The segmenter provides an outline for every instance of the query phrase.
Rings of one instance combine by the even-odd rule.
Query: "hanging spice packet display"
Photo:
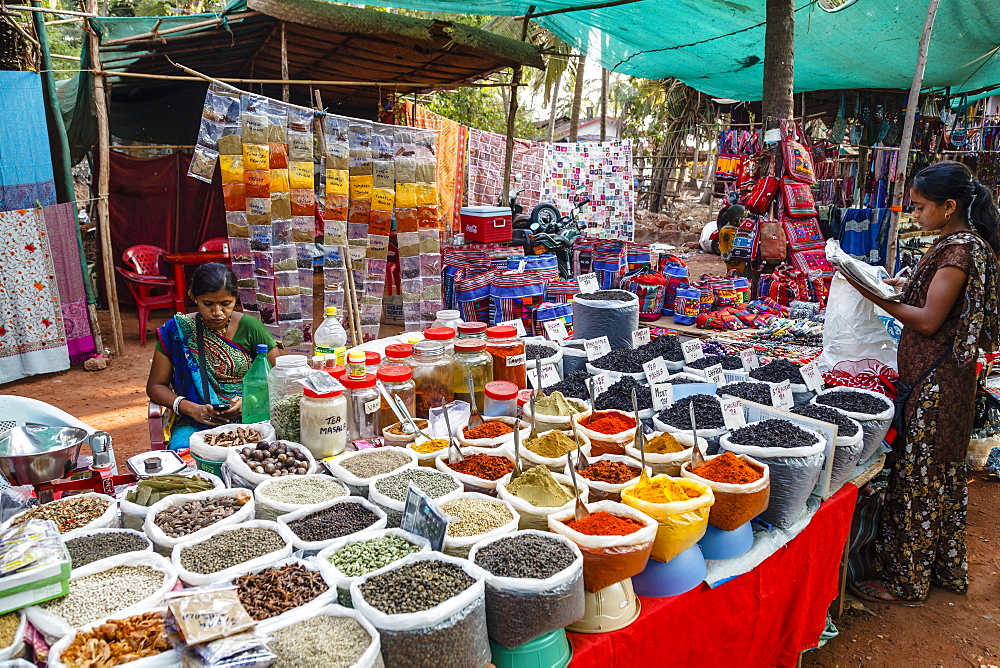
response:
[[[233,93],[213,84],[206,93],[197,141],[187,175],[211,184],[220,154],[230,155],[232,140],[221,141],[228,127],[233,126],[239,117],[239,99]]]
[[[442,296],[440,282],[441,257],[439,224],[438,195],[436,181],[436,153],[437,131],[431,130],[420,130],[414,133],[416,168],[415,172],[418,232],[421,274],[422,283],[420,315],[422,327],[426,327],[433,323],[437,312],[442,306]]]

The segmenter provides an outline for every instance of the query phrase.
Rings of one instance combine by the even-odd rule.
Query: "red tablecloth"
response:
[[[838,575],[857,495],[857,487],[847,484],[819,508],[809,525],[795,538],[753,570],[713,589],[704,584],[688,593],[671,598],[641,598],[642,613],[630,627],[608,634],[568,634],[574,648],[572,667],[696,666],[700,668],[743,666],[750,668],[796,665],[801,651],[815,646],[826,623],[826,612],[838,593]]]

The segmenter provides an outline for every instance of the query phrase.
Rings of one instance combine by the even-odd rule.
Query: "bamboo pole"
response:
[[[231,78],[226,77],[210,79],[215,83],[226,84],[238,83],[243,84],[283,84],[321,86],[382,87],[382,88],[411,87],[425,88],[444,87],[466,87],[485,88],[519,86],[527,86],[527,83],[514,84],[507,82],[503,83],[441,82],[393,82],[281,79]],[[156,80],[189,81],[206,80],[204,76],[165,75],[128,72],[106,71],[107,76]],[[52,70],[61,73],[97,72],[97,70]],[[235,90],[235,86],[229,85],[227,87]],[[176,65],[186,70],[183,66]]]
[[[61,15],[81,17],[96,17],[97,13],[91,13],[57,9],[52,9],[44,7],[37,7],[18,5],[13,5],[8,4],[4,5],[0,5],[0,9],[18,11],[25,11],[51,14],[56,15]]]
[[[88,35],[92,64],[95,71],[94,80],[94,90],[98,136],[99,169],[98,176],[97,209],[103,270],[109,310],[114,338],[115,353],[119,356],[124,355],[124,339],[117,290],[111,240],[109,206],[108,200],[110,176],[110,134],[108,101],[105,79],[99,55],[100,40],[89,19],[85,23]],[[97,0],[89,0],[88,7],[95,13]]]
[[[584,11],[611,7],[643,1],[641,0],[614,0],[612,1],[589,5],[585,5],[546,11],[534,14],[534,18],[578,11]],[[514,20],[519,20],[531,18],[531,9],[525,16],[515,17]]]
[[[259,12],[253,11],[248,11],[230,15],[225,17],[221,16],[210,20],[200,21],[162,30],[156,30],[127,37],[110,40],[104,43],[104,46],[111,46],[130,43],[150,38],[155,38],[164,35],[221,24],[224,20],[228,23],[259,15]]]
[[[888,244],[885,262],[885,266],[890,274],[894,273],[898,243],[898,233],[908,168],[908,161],[920,92],[924,75],[931,36],[940,0],[929,0],[926,18],[918,49],[917,59],[912,84],[908,95],[906,112],[897,162],[890,214],[891,218],[888,234]]]
[[[281,67],[281,78],[288,81],[289,75],[286,21],[280,21],[280,45]],[[282,83],[282,101],[288,103],[290,98],[289,83]]]
[[[510,190],[514,143],[514,135],[518,103],[517,86],[520,82],[523,68],[519,65],[514,67],[511,82],[513,86],[510,90],[510,97],[507,118],[505,152],[503,175],[503,183],[501,191],[501,206],[510,206]],[[522,22],[521,41],[525,40],[527,33],[530,18],[536,6],[530,5]]]

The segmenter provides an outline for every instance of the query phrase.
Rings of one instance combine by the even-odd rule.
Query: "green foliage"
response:
[[[474,88],[470,87],[432,94],[425,99],[423,103],[427,108],[452,120],[475,128],[505,134],[507,123],[507,111],[503,100],[497,88]],[[539,139],[541,134],[528,117],[522,106],[515,118],[515,136],[527,139]]]

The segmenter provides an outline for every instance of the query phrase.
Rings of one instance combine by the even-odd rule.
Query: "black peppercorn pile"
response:
[[[378,521],[378,516],[372,511],[358,503],[341,503],[298,520],[289,523],[288,526],[300,539],[311,542],[330,540],[363,530]]]
[[[729,436],[729,440],[733,443],[750,446],[791,448],[815,445],[818,441],[817,437],[786,420],[776,419],[769,419],[742,427],[732,432]]]
[[[815,402],[850,412],[869,415],[879,414],[887,410],[891,405],[888,399],[883,399],[864,393],[852,391],[836,391],[818,396]]]
[[[786,359],[778,358],[769,363],[749,372],[749,376],[757,380],[775,383],[779,383],[788,380],[793,384],[804,384],[805,382],[801,374],[799,365]]]
[[[477,552],[475,563],[492,574],[502,577],[545,579],[569,567],[575,558],[571,549],[563,543],[557,540],[532,534],[523,534],[518,536],[497,540]]]
[[[631,349],[614,350],[600,358],[591,362],[597,368],[624,373],[639,373],[643,372],[642,365],[643,361],[637,350]]]
[[[833,408],[814,404],[809,404],[791,409],[791,412],[797,414],[832,424],[836,424],[838,428],[838,437],[852,437],[856,435],[859,429],[860,425],[855,421]]]
[[[743,370],[742,361],[740,357],[731,355],[718,355],[714,356],[707,356],[687,364],[688,367],[701,370],[717,364],[721,364],[724,370]]]
[[[630,301],[636,298],[635,294],[622,290],[599,290],[592,293],[579,293],[574,296],[574,299],[581,298],[598,301]]]
[[[657,357],[662,357],[666,360],[671,361],[679,361],[683,359],[683,353],[680,342],[677,336],[671,335],[665,335],[654,338],[650,342],[639,347],[636,350],[643,362],[647,362]]]
[[[425,560],[405,565],[393,570],[370,578],[359,587],[366,602],[385,614],[401,614],[417,612],[429,609],[459,594],[474,584],[475,580],[457,565],[448,562]]]
[[[633,409],[632,398],[632,393],[635,389],[637,400],[637,406],[640,411],[653,408],[651,390],[648,385],[642,385],[630,376],[623,376],[603,393],[596,397],[596,410],[604,410],[615,409],[631,413]]]
[[[719,429],[725,427],[719,399],[713,395],[696,394],[678,400],[671,406],[658,414],[657,418],[662,422],[678,428],[691,428],[689,407],[693,402],[695,409],[695,417],[698,429]]]
[[[557,353],[551,347],[538,344],[528,344],[525,348],[526,359],[528,360],[543,359],[547,359]]]
[[[564,397],[570,397],[589,401],[589,395],[585,382],[591,375],[585,371],[577,371],[567,376],[561,381],[545,388],[546,392],[550,394],[557,391],[562,393]]]
[[[725,385],[716,391],[719,396],[727,395],[736,397],[768,406],[773,405],[769,386],[758,382],[738,382]]]

